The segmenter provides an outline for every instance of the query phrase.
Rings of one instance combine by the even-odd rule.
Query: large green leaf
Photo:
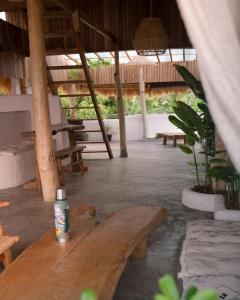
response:
[[[185,145],[178,145],[178,146],[184,153],[188,154],[192,154],[193,152],[191,148],[189,146]]]
[[[172,115],[171,114],[168,118],[170,122],[183,131],[186,135],[190,136],[196,140],[194,141],[199,141],[199,140],[198,136],[194,133],[194,131],[184,123],[176,117]]]
[[[200,137],[203,139],[205,138],[205,125],[203,121],[199,115],[188,105],[185,103],[181,101],[178,101],[177,104],[177,110],[178,114],[179,112],[183,119],[182,120],[188,124],[189,124],[190,127],[192,127],[193,131],[197,131]]]
[[[160,277],[159,284],[160,288],[164,296],[165,296],[169,299],[174,300],[179,300],[180,298],[180,296],[175,282],[171,275],[166,275],[161,278]]]
[[[198,291],[198,289],[194,286],[188,288],[187,289],[184,296],[185,300],[191,300],[191,299]]]
[[[185,82],[192,90],[196,97],[197,97],[205,101],[206,101],[205,93],[204,92],[201,82],[194,77],[192,73],[187,70],[184,66],[178,65],[174,64],[176,65],[174,65],[179,74],[181,75]]]

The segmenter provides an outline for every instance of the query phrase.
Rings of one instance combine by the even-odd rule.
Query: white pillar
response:
[[[139,82],[140,98],[141,112],[142,116],[143,134],[143,138],[147,138],[148,136],[148,125],[147,112],[145,98],[145,84],[144,79],[143,66],[140,66],[139,73]]]

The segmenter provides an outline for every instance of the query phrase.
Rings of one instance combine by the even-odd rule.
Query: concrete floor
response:
[[[166,207],[169,212],[168,220],[151,235],[148,256],[139,260],[130,260],[120,280],[114,299],[119,300],[127,299],[134,300],[150,300],[157,289],[158,277],[166,273],[172,273],[175,277],[179,269],[179,255],[187,221],[204,218],[210,218],[211,214],[202,213],[183,208],[180,201],[182,187],[191,184],[194,174],[192,168],[185,163],[190,158],[171,145],[163,146],[159,140],[148,140],[150,141],[128,142],[129,158],[125,159],[118,158],[119,151],[118,144],[112,143],[115,159],[111,160],[88,160],[86,163],[90,170],[82,177],[78,174],[68,175],[66,179],[66,187],[69,197],[69,202],[72,207],[84,203],[95,205],[97,209],[98,217],[102,220],[106,214],[120,208],[138,205],[152,205]],[[34,241],[39,238],[44,231],[53,226],[52,203],[44,203],[39,192],[26,190],[19,187],[0,191],[0,199],[7,199],[11,201],[11,206],[0,210],[0,219],[5,228],[6,232],[19,235],[21,240],[14,247],[13,251],[15,256]]]

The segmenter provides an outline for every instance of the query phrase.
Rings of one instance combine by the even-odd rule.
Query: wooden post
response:
[[[52,138],[49,107],[47,91],[47,84],[45,53],[44,35],[43,18],[43,0],[27,0],[28,23],[31,66],[31,78],[33,94],[32,93],[33,103],[33,107],[36,136],[36,144],[37,160],[39,168],[42,190],[44,201],[54,201],[56,190],[59,186],[59,181]]]
[[[142,115],[143,133],[143,138],[147,138],[148,136],[148,129],[147,114],[145,98],[145,88],[144,77],[143,68],[144,67],[140,66],[139,73],[139,83],[140,97],[141,111]]]
[[[126,135],[125,116],[125,110],[123,93],[121,83],[120,73],[119,60],[119,51],[116,50],[115,53],[115,74],[114,74],[117,90],[118,109],[119,117],[120,140],[120,157],[128,157],[127,147],[126,142]]]

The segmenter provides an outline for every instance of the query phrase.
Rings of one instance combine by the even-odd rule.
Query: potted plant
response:
[[[211,163],[214,158],[216,153],[215,148],[215,127],[208,109],[208,107],[203,89],[200,81],[199,81],[185,68],[183,66],[175,65],[176,69],[184,79],[187,84],[192,90],[196,96],[200,99],[198,105],[199,112],[194,111],[191,107],[183,102],[178,101],[173,108],[173,110],[176,116],[172,115],[169,116],[169,121],[183,131],[186,135],[186,145],[179,145],[179,148],[185,153],[193,156],[193,162],[189,163],[194,166],[196,176],[196,184],[191,188],[184,188],[182,195],[182,203],[188,207],[205,211],[214,211],[216,201],[222,200],[223,196],[219,194],[215,194],[212,188],[212,184],[211,175],[209,171]],[[200,178],[200,174],[199,170],[202,166],[204,170],[203,183]],[[197,155],[198,151],[203,157],[203,162],[198,160]],[[197,150],[200,146],[200,151]]]
[[[112,126],[108,125],[110,124],[105,124],[105,129],[107,137],[109,142],[111,142],[113,133],[113,130]]]

